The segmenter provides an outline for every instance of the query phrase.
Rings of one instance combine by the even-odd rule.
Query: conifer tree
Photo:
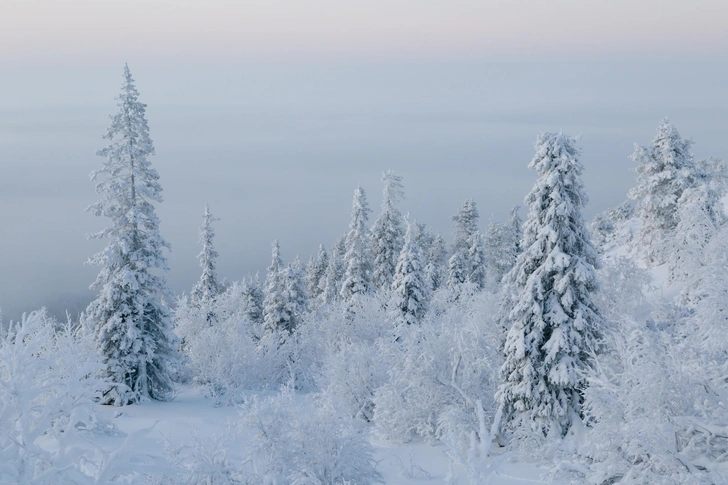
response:
[[[425,224],[414,221],[415,228],[412,233],[416,234],[416,242],[419,247],[424,259],[427,260],[427,256],[431,248],[435,241],[436,237],[432,230]]]
[[[324,275],[320,281],[320,290],[319,299],[324,303],[333,303],[339,299],[341,287],[343,282],[343,276],[345,272],[344,260],[346,252],[346,237],[342,236],[335,243],[329,256],[328,264]]]
[[[271,265],[268,267],[265,284],[265,293],[263,310],[264,328],[269,332],[276,332],[289,328],[291,323],[291,316],[289,311],[285,294],[286,289],[283,274],[283,263],[280,254],[280,247],[277,240],[272,243],[272,258]]]
[[[319,298],[323,304],[330,304],[334,302],[338,299],[338,290],[339,286],[337,283],[337,267],[338,263],[336,254],[332,254],[324,276],[321,281],[321,291]]]
[[[444,272],[446,261],[446,249],[444,240],[439,233],[434,238],[430,246],[427,256],[427,264],[425,268],[426,280],[431,291],[435,291],[445,284]]]
[[[509,212],[509,224],[511,231],[511,237],[513,248],[513,257],[514,263],[516,256],[521,253],[521,248],[520,244],[522,236],[522,227],[523,223],[519,215],[520,206],[516,205]]]
[[[300,322],[301,316],[308,310],[308,296],[306,288],[305,275],[300,259],[297,257],[283,272],[282,276],[284,288],[283,296],[285,301],[286,311],[290,317],[287,322],[285,329],[290,334]]]
[[[468,272],[466,254],[462,249],[457,249],[448,260],[448,266],[447,287],[451,290],[457,290],[459,286],[467,281]]]
[[[545,133],[539,136],[535,147],[536,153],[528,167],[538,172],[539,178],[526,198],[530,213],[524,228],[523,251],[505,280],[513,287],[516,299],[507,318],[510,325],[505,344],[505,362],[501,369],[501,384],[497,396],[503,411],[505,429],[545,436],[550,435],[563,436],[580,413],[581,393],[585,385],[583,372],[589,364],[589,352],[595,349],[603,320],[591,297],[597,286],[595,270],[598,260],[580,211],[588,201],[581,179],[583,168],[578,158],[579,152],[574,139],[563,134]]]
[[[665,117],[659,125],[656,136],[649,147],[635,145],[635,150],[631,157],[637,164],[637,186],[630,190],[629,197],[636,201],[636,214],[642,221],[641,233],[637,241],[641,248],[647,248],[646,255],[650,261],[662,261],[666,256],[664,243],[669,240],[678,223],[678,202],[684,190],[695,186],[696,178],[696,171],[691,150],[692,141],[682,139],[675,126]]]
[[[329,257],[327,252],[323,245],[320,245],[319,250],[315,258],[311,258],[307,268],[306,280],[309,297],[313,300],[318,299],[323,291],[325,275],[329,264]]]
[[[424,316],[428,306],[429,290],[425,276],[425,265],[416,238],[412,233],[412,225],[408,223],[404,240],[404,244],[399,256],[394,279],[392,284],[391,311],[395,326],[414,324],[418,324]]]
[[[371,278],[372,270],[370,242],[367,227],[369,210],[365,192],[360,186],[355,191],[352,209],[352,216],[346,241],[346,253],[344,263],[346,269],[340,295],[347,307],[347,314],[351,313],[357,304],[360,297],[371,292],[372,288]]]
[[[199,241],[202,246],[202,250],[198,256],[202,270],[201,278],[192,289],[190,295],[190,299],[192,303],[198,305],[202,304],[211,305],[217,296],[221,291],[221,287],[216,272],[216,261],[218,254],[213,245],[215,233],[212,223],[220,219],[213,217],[206,203],[203,218],[203,223],[200,229],[199,236]]]
[[[263,324],[264,306],[264,301],[265,295],[258,274],[256,273],[255,277],[250,277],[245,279],[242,284],[241,289],[242,296],[245,307],[244,313],[249,320],[256,324]]]
[[[506,224],[502,224],[492,221],[489,226],[488,232],[484,239],[484,243],[485,255],[487,263],[488,279],[492,285],[497,285],[513,266],[517,257],[519,244],[515,225],[512,218]]]
[[[453,252],[458,249],[462,249],[467,253],[470,246],[470,242],[473,235],[478,229],[478,225],[479,213],[474,200],[468,199],[458,211],[458,213],[451,218],[454,224]]]
[[[447,285],[451,290],[455,290],[458,285],[466,282],[473,269],[469,257],[469,253],[473,236],[478,230],[477,226],[479,215],[475,202],[469,199],[467,199],[456,215],[452,217],[454,224],[453,252],[448,262],[448,276]]]
[[[471,284],[477,291],[484,289],[486,277],[486,262],[485,251],[483,242],[483,238],[478,230],[470,238],[467,257],[468,261],[468,271],[466,281]]]
[[[89,305],[82,318],[84,325],[94,330],[96,342],[104,358],[105,374],[112,386],[104,395],[103,403],[125,405],[147,399],[165,400],[171,397],[173,388],[170,374],[177,361],[177,339],[173,332],[169,310],[162,304],[162,298],[171,295],[164,278],[154,271],[169,269],[162,250],[171,248],[159,233],[159,222],[153,203],[162,203],[162,190],[157,172],[148,160],[154,151],[145,114],[146,105],[138,101],[139,95],[129,68],[125,66],[121,93],[118,97],[118,112],[113,115],[105,138],[110,144],[96,153],[105,159],[101,168],[90,175],[102,199],[87,208],[92,214],[110,218],[110,226],[90,237],[109,240],[106,248],[89,259],[88,264],[100,266],[101,270],[92,287],[100,291],[98,297]]]
[[[336,273],[337,293],[339,293],[344,280],[344,276],[346,272],[346,263],[345,265],[347,249],[346,243],[347,239],[347,234],[343,235],[336,241],[333,252],[336,256]]]
[[[396,207],[397,203],[403,199],[404,195],[402,182],[402,178],[390,170],[383,173],[382,180],[384,184],[383,199],[380,215],[374,224],[371,235],[373,260],[374,264],[372,282],[375,288],[390,288],[397,262],[403,243],[403,220],[402,215]]]

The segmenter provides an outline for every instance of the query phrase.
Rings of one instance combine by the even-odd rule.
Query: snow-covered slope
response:
[[[176,446],[198,442],[208,444],[225,435],[240,422],[245,412],[242,408],[229,406],[216,407],[211,400],[202,396],[203,389],[189,386],[183,389],[173,402],[147,402],[122,408],[99,406],[96,411],[116,425],[126,436],[102,436],[93,438],[94,442],[110,453],[124,446],[126,452],[119,458],[132,469],[136,466],[144,473],[164,475],[173,473],[169,452]],[[395,444],[387,441],[371,438],[378,469],[382,475],[383,482],[389,485],[468,484],[467,471],[461,465],[453,463],[448,457],[448,449],[443,445],[433,446],[420,441],[403,444]],[[544,470],[528,463],[508,461],[499,450],[493,450],[494,461],[498,464],[491,469],[490,483],[501,485],[519,485],[549,483],[540,479]],[[250,438],[249,430],[243,428],[238,432],[233,432],[230,439],[223,446],[233,467],[242,464]],[[307,401],[306,396],[297,396],[300,401]],[[260,392],[258,396],[263,397],[271,394]],[[247,398],[251,399],[257,394],[249,394]]]

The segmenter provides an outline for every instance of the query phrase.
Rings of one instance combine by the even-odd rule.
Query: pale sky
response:
[[[257,0],[0,0],[0,61],[72,63],[116,59],[133,61],[160,60],[228,59],[241,57],[303,59],[359,56],[379,59],[398,58],[508,60],[593,60],[597,59],[640,60],[646,56],[659,61],[688,56],[694,60],[726,60],[728,4],[725,0]]]
[[[101,244],[84,238],[108,223],[83,211],[98,198],[87,175],[102,163],[96,155],[118,95],[124,61],[129,63],[148,114],[165,201],[158,206],[162,235],[171,242],[169,283],[176,292],[188,291],[199,276],[197,233],[205,201],[217,217],[220,275],[234,281],[268,266],[271,240],[280,239],[284,259],[308,258],[322,242],[328,247],[347,229],[352,194],[358,183],[365,186],[375,218],[381,198],[380,172],[392,168],[404,177],[406,198],[400,209],[451,239],[450,217],[467,197],[477,201],[484,231],[490,218],[502,220],[513,205],[520,204],[536,178],[527,167],[538,132],[562,130],[581,137],[585,184],[591,200],[585,211],[588,218],[623,201],[635,178],[629,158],[634,142],[649,143],[661,118],[669,115],[683,135],[695,139],[695,157],[728,157],[728,1],[401,0],[129,1],[0,0],[0,305],[5,321],[46,304],[57,314],[65,309],[80,310],[95,294],[87,289],[99,270],[82,264]]]

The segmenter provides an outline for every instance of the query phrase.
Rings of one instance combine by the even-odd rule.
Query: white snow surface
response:
[[[243,417],[241,408],[232,406],[214,406],[212,400],[204,397],[202,388],[190,386],[184,388],[172,402],[147,401],[136,405],[123,407],[97,406],[98,413],[115,424],[127,436],[93,436],[90,440],[110,453],[119,449],[127,438],[129,469],[140,463],[162,465],[158,469],[163,474],[166,457],[165,441],[176,445],[187,443],[195,437],[204,442],[223,433],[231,423],[234,427]],[[377,467],[386,485],[458,484],[465,485],[469,483],[467,473],[461,464],[453,464],[447,455],[448,448],[442,444],[433,446],[421,441],[398,444],[375,438],[370,438],[378,462]],[[516,485],[553,483],[540,478],[546,470],[532,464],[508,460],[494,444],[491,454],[496,465],[492,467],[488,482],[497,485]],[[242,461],[248,437],[244,431],[228,444],[230,462]],[[269,392],[258,392],[247,395],[251,398],[255,395],[262,397],[274,394]],[[307,402],[309,397],[304,394],[297,394],[296,399]]]

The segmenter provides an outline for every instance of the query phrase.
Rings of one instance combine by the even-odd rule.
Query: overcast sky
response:
[[[107,222],[83,211],[97,197],[87,175],[102,162],[93,154],[99,148],[120,87],[123,63],[128,61],[147,109],[157,155],[152,160],[165,190],[165,202],[158,207],[163,235],[172,243],[170,283],[177,292],[189,289],[197,278],[197,233],[205,201],[222,220],[217,225],[221,275],[233,280],[267,267],[272,239],[280,239],[284,258],[309,257],[321,242],[328,246],[346,230],[353,189],[362,183],[376,215],[381,198],[380,171],[391,168],[403,176],[407,198],[400,208],[450,238],[450,217],[468,196],[478,202],[485,230],[489,218],[503,219],[511,205],[520,204],[536,177],[527,167],[538,132],[558,130],[581,136],[586,185],[591,197],[587,217],[622,202],[634,179],[629,158],[634,142],[649,143],[662,116],[669,115],[683,135],[695,139],[695,157],[728,157],[728,28],[728,1],[403,0],[129,1],[0,0],[0,304],[6,320],[45,304],[57,311],[67,305],[76,309],[94,295],[87,288],[98,271],[82,264],[101,245],[85,240],[85,234],[101,229]]]

